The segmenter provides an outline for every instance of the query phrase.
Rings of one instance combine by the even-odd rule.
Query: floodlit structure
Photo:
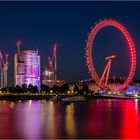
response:
[[[57,81],[57,59],[56,50],[57,52],[56,48],[57,50],[56,45],[55,43],[53,49],[53,53],[52,57],[48,57],[48,65],[44,65],[43,67],[42,78],[42,84],[47,85],[51,87],[54,85],[56,85]]]
[[[112,26],[118,29],[124,36],[128,45],[130,62],[129,70],[128,75],[124,83],[117,87],[113,85],[107,85],[107,87],[111,90],[115,91],[119,91],[123,90],[128,87],[133,78],[134,74],[135,74],[136,64],[136,52],[134,42],[131,36],[127,30],[122,24],[115,20],[111,19],[103,19],[105,20],[101,20],[93,27],[95,28],[91,28],[91,32],[88,34],[88,38],[86,44],[86,49],[85,47],[86,53],[86,62],[89,72],[94,80],[99,86],[100,80],[100,78],[97,73],[94,66],[92,58],[92,47],[97,33],[103,28],[107,26]],[[103,86],[106,86],[104,85],[106,84],[102,83]],[[107,57],[106,59],[108,59]]]
[[[39,88],[37,89],[40,89],[40,55],[38,54],[38,50],[21,49],[20,50],[20,46],[21,42],[17,42],[18,51],[17,52],[14,57],[14,74],[15,78],[14,76],[15,82],[14,80],[15,87],[16,85],[23,86],[21,85],[26,84],[27,86],[30,84],[32,84],[34,87],[35,85]]]
[[[44,65],[43,67],[42,78],[42,84],[50,86],[53,86],[55,82],[55,76],[54,67],[52,61],[50,60],[50,56],[48,60],[48,65]]]

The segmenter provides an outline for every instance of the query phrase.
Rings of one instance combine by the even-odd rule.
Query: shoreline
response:
[[[19,100],[49,100],[54,96],[56,95],[1,95],[0,98],[0,100],[14,101]],[[127,96],[111,95],[101,95],[97,96],[91,95],[87,95],[86,94],[85,99],[89,100],[92,99],[140,99],[140,97],[131,97]],[[76,95],[57,95],[61,98],[63,98],[75,96]],[[79,96],[78,94],[77,96]]]

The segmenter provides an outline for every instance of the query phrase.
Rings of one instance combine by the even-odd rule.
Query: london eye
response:
[[[91,76],[95,81],[98,85],[100,87],[106,87],[111,90],[116,91],[121,91],[128,87],[133,78],[134,74],[135,74],[136,64],[136,52],[134,42],[130,34],[126,28],[119,22],[115,20],[111,19],[103,19],[105,20],[100,20],[91,30],[88,36],[86,44],[86,49],[85,47],[86,53],[86,62],[89,72]],[[92,52],[93,46],[95,39],[96,34],[97,36],[98,31],[107,26],[112,26],[116,28],[122,33],[125,38],[129,52],[129,58],[130,60],[128,74],[125,81],[121,84],[118,86],[113,85],[109,84],[107,84],[108,79],[109,75],[110,67],[112,59],[112,58],[116,58],[111,56],[106,58],[106,60],[110,60],[109,61],[103,73],[104,74],[106,69],[107,75],[105,82],[102,81],[104,75],[103,75],[100,77],[99,77],[95,68],[94,63],[92,59]]]

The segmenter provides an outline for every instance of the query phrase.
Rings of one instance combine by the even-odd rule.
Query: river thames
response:
[[[16,139],[14,138],[22,139],[40,139],[61,138],[59,139],[66,138],[71,138],[75,139],[82,138],[93,138],[100,139],[104,138],[109,139],[107,138],[118,139],[140,139],[140,100],[136,99],[135,100],[105,99],[94,99],[94,100],[75,102],[55,102],[43,100],[36,100],[18,101],[14,102],[10,101],[0,101],[0,139]]]

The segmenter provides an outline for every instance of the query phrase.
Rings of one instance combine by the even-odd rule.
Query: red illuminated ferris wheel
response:
[[[93,27],[95,28],[92,28],[90,33],[89,33],[86,45],[86,61],[89,72],[90,73],[92,77],[98,85],[99,86],[103,87],[106,86],[110,89],[114,91],[119,91],[125,89],[130,83],[133,78],[134,74],[135,74],[136,62],[136,52],[135,48],[134,43],[131,36],[127,30],[122,24],[115,20],[111,19],[103,19],[105,20],[101,20]],[[129,72],[127,77],[124,83],[119,86],[109,85],[105,85],[105,84],[103,81],[101,84],[101,79],[98,75],[95,69],[92,58],[92,48],[95,38],[95,37],[99,30],[106,26],[112,26],[118,29],[124,36],[126,40],[128,45],[127,45],[129,49],[130,63],[129,68]]]

